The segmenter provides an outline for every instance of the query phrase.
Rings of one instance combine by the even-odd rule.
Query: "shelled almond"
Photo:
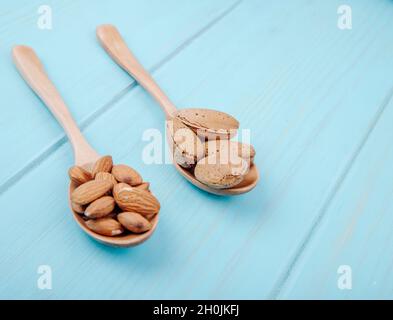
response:
[[[131,167],[124,165],[113,165],[112,157],[106,156],[101,158],[94,164],[91,172],[82,167],[74,166],[69,171],[69,175],[72,182],[76,187],[71,195],[71,203],[72,209],[83,217],[85,225],[91,230],[96,233],[107,236],[120,236],[129,233],[140,234],[149,231],[152,227],[151,221],[160,210],[160,204],[153,194],[149,191],[150,185],[148,182],[144,182],[139,173]]]
[[[132,186],[137,186],[142,184],[143,182],[142,178],[138,172],[131,168],[125,165],[114,165],[112,169],[112,174],[117,181],[119,182],[126,183]]]
[[[159,213],[160,205],[158,201],[152,194],[147,191],[140,189],[131,187],[125,187],[123,188],[118,185],[116,185],[113,191],[113,195],[115,200],[117,204],[123,211],[132,212],[136,212],[146,216],[150,216]]]
[[[151,229],[151,223],[144,217],[134,212],[124,212],[118,215],[118,221],[128,230],[135,233],[142,233],[147,231]]]
[[[118,182],[112,174],[107,172],[98,172],[95,177],[95,180],[103,180],[111,182],[113,184],[113,188]]]
[[[113,166],[113,161],[111,156],[104,156],[97,161],[93,167],[92,174],[92,175],[95,179],[96,174],[100,172],[111,172],[111,170]]]
[[[71,180],[77,185],[79,185],[89,181],[92,179],[92,174],[88,171],[83,168],[78,166],[75,166],[69,169],[69,175]]]
[[[113,188],[113,184],[108,181],[104,181],[92,180],[81,185],[73,191],[71,198],[72,202],[81,205],[86,205],[98,199],[103,196]]]
[[[106,216],[113,212],[114,209],[116,204],[114,198],[110,196],[105,196],[103,197],[98,199],[91,203],[86,209],[84,213],[86,217],[94,219],[101,218]]]
[[[94,220],[87,220],[86,222],[86,226],[93,231],[99,234],[101,234],[107,236],[116,236],[121,235],[124,231],[124,229],[120,223],[116,220],[112,218],[100,218],[102,219]]]

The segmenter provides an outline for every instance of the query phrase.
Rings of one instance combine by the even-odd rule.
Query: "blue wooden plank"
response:
[[[393,150],[392,146],[393,136],[393,88],[387,98],[388,103],[381,105],[381,116],[375,127],[370,128],[370,137],[362,148],[354,164],[339,189],[334,199],[329,205],[325,217],[319,224],[306,248],[297,262],[279,296],[281,298],[293,298],[346,299],[350,298],[363,299],[393,299],[393,258],[392,254],[393,240],[392,234],[393,224]]]
[[[347,165],[373,119],[391,86],[390,78],[386,76],[386,71],[391,69],[391,35],[385,32],[391,28],[392,7],[388,1],[382,7],[374,7],[370,1],[350,3],[358,14],[358,26],[349,34],[337,29],[331,15],[338,8],[339,2],[316,6],[289,8],[282,20],[276,20],[283,8],[279,5],[264,5],[252,7],[260,17],[258,24],[245,24],[238,33],[231,33],[230,44],[221,43],[214,53],[205,45],[200,44],[198,52],[201,63],[194,68],[187,67],[187,60],[195,61],[193,47],[186,51],[184,60],[178,59],[175,63],[185,70],[182,77],[191,72],[203,78],[182,82],[184,95],[182,105],[193,105],[221,106],[238,117],[244,127],[252,128],[254,143],[261,156],[257,162],[262,170],[262,185],[255,195],[225,209],[203,206],[203,210],[214,212],[223,210],[232,218],[225,221],[203,220],[206,224],[210,221],[209,237],[200,241],[205,244],[193,250],[185,272],[181,263],[167,278],[172,287],[186,297],[239,298],[274,297],[278,286],[302,248],[308,234],[336,183],[347,170]],[[175,93],[179,85],[171,74],[162,72],[161,82],[177,84],[168,88]],[[239,12],[233,21],[245,21],[251,10],[247,14]],[[229,26],[223,24],[216,34],[224,34]],[[366,15],[370,8],[375,8],[372,15]],[[262,14],[262,10],[270,15],[270,19]],[[269,29],[276,29],[273,38]],[[211,56],[221,56],[213,62]],[[250,43],[249,38],[261,40]],[[388,53],[379,48],[388,48]]]
[[[85,126],[110,107],[110,103],[122,97],[135,83],[113,64],[108,62],[106,53],[97,44],[95,33],[96,25],[114,22],[125,34],[125,39],[133,43],[142,62],[150,69],[157,69],[203,30],[236,4],[235,1],[220,0],[212,2],[207,0],[197,1],[130,1],[126,0],[106,1],[59,1],[53,0],[45,3],[52,8],[52,30],[42,30],[37,27],[38,15],[37,10],[42,5],[42,1],[8,1],[2,4],[0,10],[0,65],[3,108],[1,110],[0,122],[2,135],[8,138],[1,140],[0,147],[9,151],[0,159],[0,164],[4,169],[0,171],[0,192],[6,189],[28,170],[65,142],[64,135],[49,113],[44,110],[40,102],[21,80],[12,63],[10,54],[12,46],[16,44],[26,44],[34,47],[79,123]]]
[[[258,152],[256,163],[262,170],[262,182],[252,193],[236,198],[223,198],[211,196],[191,186],[169,165],[144,165],[140,156],[146,144],[140,136],[148,128],[164,128],[158,106],[137,86],[86,128],[85,133],[100,152],[112,153],[116,161],[130,163],[152,182],[153,190],[162,202],[162,218],[157,232],[148,243],[131,250],[118,250],[104,247],[91,241],[78,230],[67,209],[67,167],[73,161],[69,144],[62,145],[12,187],[1,195],[0,204],[8,213],[0,227],[0,273],[5,275],[0,292],[1,297],[56,298],[257,298],[271,297],[301,251],[308,236],[336,185],[348,169],[348,164],[375,118],[391,86],[389,76],[393,68],[391,58],[392,44],[393,9],[390,1],[349,1],[358,17],[356,28],[347,33],[336,28],[338,1],[288,1],[284,4],[275,2],[246,1],[153,74],[180,106],[212,106],[231,113],[240,119],[243,127],[252,129],[252,141]],[[51,265],[53,272],[53,290],[41,291],[36,287],[37,267],[42,264]]]

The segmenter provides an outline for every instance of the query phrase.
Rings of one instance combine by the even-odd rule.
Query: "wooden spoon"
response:
[[[186,109],[178,111],[175,106],[161,89],[151,76],[138,61],[129,49],[116,28],[111,25],[102,25],[97,28],[97,36],[103,47],[113,59],[152,95],[160,105],[166,116],[167,121],[180,114],[182,120],[196,128],[206,131],[208,136],[211,134],[220,133],[221,128],[232,129],[238,129],[238,122],[230,116],[223,113],[212,110],[202,109]],[[175,168],[190,182],[201,189],[214,194],[221,195],[239,195],[251,191],[256,185],[259,179],[258,171],[256,166],[252,165],[248,173],[240,184],[228,189],[214,189],[198,181],[191,172],[181,167],[174,161]],[[211,119],[227,119],[220,124],[217,120],[212,121]],[[169,145],[172,145],[171,137],[167,137]],[[200,115],[209,115],[209,117],[204,117]],[[211,124],[214,127],[210,128]]]
[[[54,85],[50,80],[47,75],[42,64],[32,48],[25,46],[15,46],[13,49],[13,58],[16,66],[22,76],[28,84],[47,106],[58,121],[65,131],[72,145],[74,153],[75,164],[91,171],[92,165],[100,158],[99,154],[92,148],[83,136],[71,115],[65,103]],[[96,240],[107,245],[118,247],[127,247],[134,246],[143,242],[151,236],[157,226],[158,220],[158,214],[152,220],[152,229],[145,233],[141,234],[128,234],[123,236],[111,237],[100,235],[87,228],[82,217],[78,213],[71,209],[73,213],[74,218],[84,232]],[[69,199],[76,186],[71,182],[69,189]],[[71,207],[71,201],[69,200],[70,209]]]

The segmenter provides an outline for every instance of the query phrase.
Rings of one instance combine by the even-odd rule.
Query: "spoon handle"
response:
[[[97,28],[97,36],[102,45],[109,55],[125,70],[153,96],[159,103],[168,118],[172,117],[176,111],[176,107],[175,106],[161,89],[151,76],[143,67],[129,49],[116,27],[112,25],[102,25]]]
[[[13,55],[14,63],[22,76],[35,93],[39,96],[61,125],[65,131],[70,140],[74,150],[75,160],[75,164],[82,165],[87,163],[98,157],[98,155],[94,149],[90,146],[83,136],[71,115],[67,107],[56,88],[47,75],[38,57],[32,48],[25,46],[15,46],[12,53]]]

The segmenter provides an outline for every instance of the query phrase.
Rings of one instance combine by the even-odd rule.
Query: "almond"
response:
[[[128,230],[134,233],[143,233],[151,229],[152,228],[152,224],[145,218],[141,215],[137,213],[131,212],[123,212],[118,215],[118,221]]]
[[[249,163],[241,157],[232,158],[230,159],[234,161],[231,163],[221,163],[219,158],[214,154],[199,161],[195,168],[194,173],[197,180],[210,187],[216,189],[223,189],[230,188],[237,185],[242,182],[249,170]]]
[[[102,219],[93,220],[89,220],[85,222],[86,226],[91,230],[99,234],[107,236],[116,236],[121,234],[125,231],[121,224],[117,221],[111,218],[100,218]]]
[[[92,171],[92,175],[95,179],[96,174],[100,172],[111,172],[112,167],[113,165],[113,161],[111,156],[105,156],[96,161]]]
[[[115,178],[111,173],[105,172],[98,172],[95,177],[95,180],[101,181],[104,180],[111,182],[113,184],[113,188],[117,183],[117,180]]]
[[[158,213],[160,208],[160,204],[158,201],[150,192],[143,190],[135,188],[125,188],[118,190],[118,188],[115,188],[113,194],[116,202],[121,209],[127,212],[134,212],[139,213],[145,216],[150,216]]]
[[[85,206],[80,205],[73,202],[71,202],[71,204],[72,210],[76,212],[76,213],[83,214],[85,211]]]
[[[216,154],[219,154],[219,157],[223,160],[228,159],[232,156],[239,156],[245,160],[249,163],[252,164],[256,154],[255,150],[252,145],[235,141],[223,140],[211,140],[204,143],[206,157]]]
[[[117,184],[116,184],[113,190],[113,194],[118,193],[123,190],[126,189],[131,190],[134,188],[129,185],[125,183],[119,183]]]
[[[84,205],[88,204],[101,197],[111,190],[113,186],[111,182],[107,181],[101,181],[93,180],[83,184],[74,190],[71,196],[71,200],[75,203],[80,205]]]
[[[111,218],[116,220],[117,218],[117,216],[119,212],[113,211],[113,212],[106,216],[104,217],[107,218]]]
[[[239,154],[240,156],[251,164],[253,164],[255,156],[256,156],[256,152],[253,146],[249,144],[243,143],[238,142]]]
[[[100,218],[102,218],[108,215],[114,210],[115,206],[115,201],[113,197],[109,196],[105,196],[103,197],[98,199],[91,203],[86,209],[84,214],[89,218],[95,219]]]
[[[112,169],[112,174],[118,182],[126,183],[132,186],[136,186],[141,184],[143,182],[142,178],[137,171],[128,166],[124,165],[114,165]]]
[[[150,221],[156,216],[156,213],[152,214],[148,214],[144,215],[145,218]]]
[[[236,135],[240,123],[232,116],[226,113],[210,109],[188,108],[179,110],[176,112],[175,117],[183,122],[188,127],[194,130],[202,139],[215,140],[218,138],[223,139],[228,139]]]
[[[150,183],[148,182],[143,182],[143,183],[135,187],[135,188],[147,191],[149,191],[150,185]]]
[[[204,151],[203,146],[201,141],[195,133],[180,120],[176,118],[174,118],[167,122],[167,131],[170,136],[171,140],[171,149],[173,153],[173,157],[175,162],[181,166],[185,168],[192,168],[204,155]]]
[[[70,168],[68,172],[70,178],[72,182],[73,182],[78,186],[91,180],[92,180],[92,175],[90,172],[79,166],[75,166],[71,168]]]

